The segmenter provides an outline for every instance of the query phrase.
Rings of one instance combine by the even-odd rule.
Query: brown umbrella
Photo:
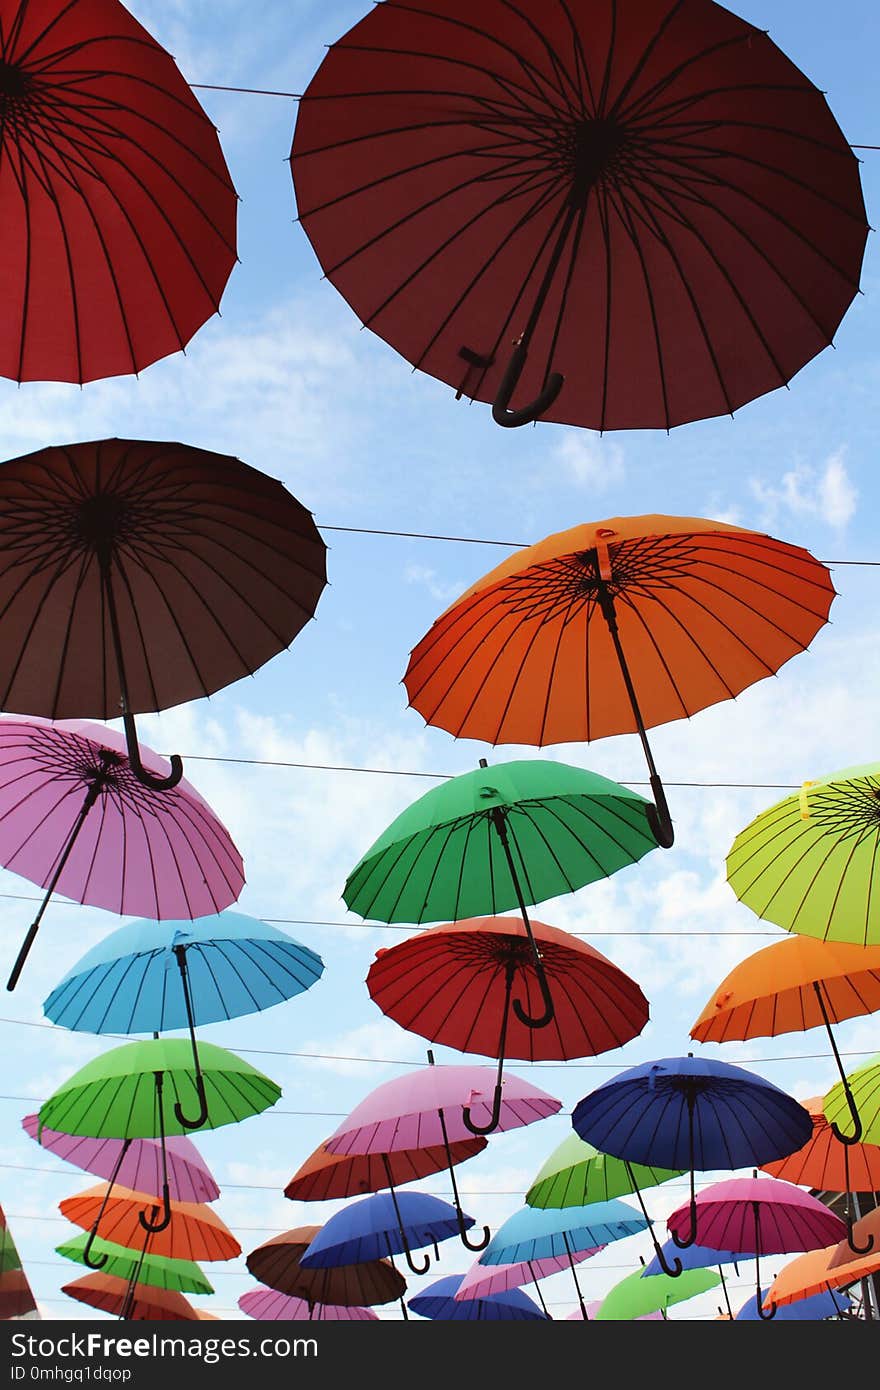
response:
[[[338,1154],[328,1151],[323,1143],[305,1160],[284,1189],[284,1195],[292,1200],[317,1201],[365,1194],[400,1185],[437,1173],[480,1153],[487,1145],[487,1139],[476,1137],[452,1142],[447,1148],[441,1145],[383,1153]]]
[[[142,768],[133,715],[167,708],[210,694],[251,673],[288,646],[313,615],[326,581],[326,548],[309,511],[276,480],[234,458],[177,443],[110,439],[42,449],[0,465],[0,709],[51,718],[123,718],[132,771],[156,790],[175,785],[182,775],[182,763],[175,754],[170,776],[164,779]]]
[[[300,1259],[322,1227],[318,1225],[308,1225],[292,1229],[270,1239],[254,1249],[246,1257],[247,1269],[257,1280],[281,1293],[315,1303],[365,1307],[400,1300],[405,1319],[407,1315],[402,1295],[406,1289],[406,1281],[389,1259],[371,1260],[354,1264],[311,1269],[301,1268]]]

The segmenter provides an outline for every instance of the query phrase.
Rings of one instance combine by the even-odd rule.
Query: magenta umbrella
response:
[[[456,1300],[485,1297],[519,1287],[531,1280],[534,1284],[540,1305],[546,1315],[550,1317],[539,1286],[539,1280],[566,1269],[593,1256],[606,1246],[600,1246],[569,1252],[562,1256],[553,1256],[517,1263],[487,1266],[475,1261],[465,1274],[454,1296]]]
[[[708,1248],[735,1252],[755,1257],[758,1316],[767,1321],[775,1315],[775,1304],[765,1311],[761,1306],[760,1257],[764,1255],[803,1252],[836,1244],[848,1234],[845,1222],[823,1203],[803,1189],[782,1179],[758,1175],[754,1170],[752,1178],[734,1178],[712,1184],[696,1195],[696,1244]],[[682,1236],[687,1230],[691,1204],[687,1203],[671,1213],[667,1219],[667,1226],[672,1236]]]
[[[259,1320],[298,1321],[346,1321],[379,1320],[378,1315],[371,1309],[366,1307],[326,1304],[319,1302],[311,1303],[304,1299],[283,1294],[272,1289],[253,1289],[238,1297],[238,1305],[249,1317]]]
[[[49,901],[56,890],[72,900],[127,915],[157,919],[193,919],[214,914],[236,901],[244,885],[243,861],[228,832],[196,790],[185,779],[167,791],[146,787],[135,775],[127,758],[125,738],[105,726],[76,720],[51,721],[37,717],[0,717],[0,864],[47,890],[23,943],[6,987],[15,987]],[[142,765],[156,774],[163,772],[162,761],[147,748],[142,748]]]
[[[453,1142],[474,1137],[468,1122],[486,1124],[493,1113],[499,1079],[502,1087],[500,1109],[492,1128],[499,1132],[524,1126],[559,1112],[562,1102],[516,1076],[503,1072],[499,1078],[492,1067],[468,1065],[435,1065],[430,1051],[431,1065],[392,1079],[373,1089],[325,1141],[325,1150],[338,1154],[388,1154],[403,1149],[418,1149],[441,1145],[445,1147],[461,1241],[470,1251],[484,1249],[492,1235],[486,1226],[479,1244],[473,1245],[468,1240],[449,1146]]]

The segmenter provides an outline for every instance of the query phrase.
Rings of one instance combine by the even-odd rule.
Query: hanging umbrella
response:
[[[523,1025],[536,1030],[552,1023],[556,1006],[526,907],[592,883],[642,858],[657,843],[647,824],[645,799],[607,779],[581,769],[545,760],[525,760],[492,767],[482,758],[479,767],[431,790],[405,809],[374,843],[348,876],[343,894],[347,908],[368,919],[396,922],[453,921],[518,906],[542,1003],[537,1017],[527,1012],[519,998],[513,1000],[513,1012]],[[496,1127],[494,1110],[488,1128],[471,1132],[487,1133]],[[500,1098],[500,1083],[496,1087],[496,1108]]]
[[[828,1289],[812,1296],[782,1305],[775,1305],[774,1321],[799,1320],[825,1320],[843,1315],[849,1312],[852,1306],[851,1300],[846,1294]],[[760,1320],[760,1310],[767,1296],[767,1291],[760,1289],[757,1293],[750,1296],[736,1314],[735,1320]]]
[[[320,956],[271,925],[237,913],[226,912],[192,921],[136,921],[106,936],[68,971],[43,1004],[45,1016],[62,1027],[94,1033],[155,1033],[185,1027],[189,1029],[199,1106],[195,1117],[177,1116],[187,1128],[201,1128],[207,1117],[207,1105],[194,1027],[268,1009],[312,987],[325,968]]]
[[[45,1127],[70,1134],[96,1138],[159,1138],[162,1161],[162,1215],[158,1224],[141,1214],[143,1229],[164,1230],[171,1218],[171,1201],[167,1165],[166,1136],[184,1130],[178,1114],[190,1112],[198,1094],[189,1042],[183,1039],[156,1039],[122,1045],[93,1059],[64,1082],[43,1104],[38,1113],[38,1136]],[[281,1090],[276,1083],[231,1052],[213,1044],[202,1043],[200,1058],[203,1082],[210,1109],[204,1127],[213,1128],[241,1121],[270,1107],[280,1098]],[[165,1102],[165,1085],[174,1099]],[[100,1211],[92,1229],[97,1234]]]
[[[822,93],[762,31],[711,0],[648,0],[624,7],[612,0],[553,5],[527,0],[513,7],[490,0],[392,2],[378,6],[330,48],[301,98],[290,157],[299,218],[324,272],[361,321],[413,365],[471,399],[492,402],[495,422],[511,428],[540,418],[597,429],[663,428],[724,414],[784,384],[829,343],[857,291],[867,228],[857,162]]]
[[[567,529],[516,553],[473,584],[436,621],[411,652],[404,680],[410,704],[429,723],[461,737],[528,745],[588,741],[624,733],[639,733],[655,802],[646,813],[659,844],[673,844],[673,825],[646,731],[734,697],[808,647],[827,619],[835,593],[828,569],[804,549],[761,533],[705,518],[647,515],[612,518]]]
[[[656,1164],[690,1171],[690,1229],[686,1234],[679,1228],[673,1234],[677,1245],[697,1242],[696,1220],[695,1171],[741,1168],[784,1156],[801,1147],[813,1132],[809,1114],[793,1097],[745,1068],[689,1056],[659,1059],[630,1068],[578,1101],[572,1115],[572,1128],[586,1141],[630,1163]],[[667,1266],[652,1228],[651,1237],[664,1273],[675,1277],[683,1267]],[[701,1243],[726,1248],[724,1243],[705,1239]]]
[[[182,760],[174,754],[170,770],[141,764],[134,716],[207,696],[248,675],[289,646],[313,615],[326,581],[326,548],[310,513],[278,481],[234,458],[178,443],[107,439],[44,449],[0,464],[0,630],[5,638],[0,659],[0,708],[52,718],[123,718],[130,770],[152,790],[173,787],[182,775]],[[188,914],[196,917],[228,905],[229,899]],[[133,906],[132,914],[150,916],[150,908]]]
[[[549,1315],[540,1287],[540,1280],[562,1271],[589,1258],[596,1252],[594,1247],[581,1250],[572,1250],[564,1255],[554,1255],[512,1263],[485,1265],[475,1261],[464,1275],[453,1297],[458,1300],[486,1296],[522,1286],[530,1281],[534,1284],[536,1295],[545,1314]]]
[[[684,1271],[713,1267],[717,1273],[725,1302],[728,1317],[732,1318],[733,1314],[723,1265],[733,1264],[735,1273],[739,1273],[739,1265],[752,1257],[737,1251],[719,1250],[696,1244],[681,1247],[671,1238],[662,1244],[642,1270],[642,1274],[647,1278],[662,1274],[676,1267],[676,1260]]]
[[[534,950],[514,919],[484,917],[432,928],[379,952],[366,977],[370,995],[383,1012],[405,1028],[454,1049],[498,1057],[498,1086],[506,1056],[544,1060],[597,1055],[624,1045],[643,1030],[649,1017],[649,1004],[637,983],[604,955],[572,935],[531,918],[530,933],[540,958],[541,976],[536,972]],[[549,1007],[551,1016],[545,1027],[535,1028],[533,1020]],[[511,1013],[511,1001],[515,992],[520,1011]]]
[[[860,1140],[869,1145],[880,1145],[880,1052],[864,1065],[845,1075],[843,1081],[836,1083],[825,1096],[823,1104],[825,1118],[833,1128],[835,1136],[845,1144]],[[840,1126],[847,1121],[851,1115],[857,1130],[852,1134],[845,1134]]]
[[[677,1244],[688,1228],[695,1229],[695,1239],[704,1244],[722,1249],[737,1250],[755,1256],[756,1288],[760,1291],[760,1260],[762,1256],[821,1248],[846,1236],[846,1225],[831,1209],[804,1190],[779,1179],[758,1176],[756,1170],[752,1178],[735,1178],[711,1184],[696,1196],[696,1220],[689,1204],[680,1207],[667,1218],[667,1226]],[[760,1314],[765,1319],[773,1316],[774,1309]]]
[[[474,1219],[443,1200],[422,1192],[392,1192],[378,1193],[347,1204],[327,1220],[300,1258],[301,1267],[308,1269],[357,1263],[403,1253],[410,1268],[416,1274],[425,1274],[430,1264],[430,1256],[420,1268],[412,1259],[412,1251],[432,1244],[439,1259],[438,1243],[458,1234],[462,1223],[466,1229],[474,1226]]]
[[[601,1298],[587,1302],[583,1310],[579,1307],[566,1316],[566,1320],[593,1320],[602,1302]],[[640,1316],[634,1320],[664,1320],[663,1314],[658,1310]]]
[[[737,898],[760,917],[799,935],[864,946],[880,946],[880,932],[873,909],[880,883],[880,762],[847,768],[803,783],[799,793],[786,797],[758,815],[735,838],[727,857],[727,880]]]
[[[409,1309],[428,1319],[447,1321],[483,1320],[512,1321],[547,1320],[549,1316],[519,1288],[512,1288],[494,1293],[462,1299],[457,1298],[463,1275],[453,1275],[440,1278],[409,1299]]]
[[[475,1156],[487,1147],[488,1141],[477,1136],[450,1144],[378,1153],[333,1154],[322,1144],[305,1160],[284,1189],[284,1195],[294,1201],[317,1201],[362,1195],[389,1187],[396,1187],[439,1172],[450,1164],[455,1165]]]
[[[577,1278],[574,1256],[581,1251],[586,1257],[596,1253],[609,1243],[644,1230],[648,1224],[646,1218],[622,1201],[615,1199],[608,1202],[555,1210],[540,1210],[529,1207],[520,1208],[504,1221],[478,1259],[478,1263],[485,1266],[521,1263],[554,1257],[565,1257],[569,1265],[581,1309],[585,1306]]]
[[[93,1242],[93,1253],[101,1256],[101,1267],[105,1274],[122,1278],[129,1282],[135,1274],[137,1283],[187,1293],[212,1294],[215,1290],[196,1263],[191,1260],[154,1255],[98,1238]],[[56,1246],[56,1252],[80,1264],[86,1264],[85,1253],[88,1236],[84,1234]]]
[[[220,1195],[220,1189],[192,1141],[183,1136],[166,1136],[164,1170],[161,1142],[151,1139],[98,1139],[67,1134],[44,1126],[40,1132],[38,1114],[24,1116],[22,1126],[27,1134],[49,1152],[85,1171],[114,1183],[118,1180],[123,1186],[160,1195],[162,1190],[163,1172],[167,1171],[170,1195],[173,1199],[200,1203],[215,1201]]]
[[[381,1156],[404,1150],[442,1145],[447,1154],[447,1162],[462,1242],[471,1250],[484,1248],[490,1236],[486,1227],[479,1245],[474,1246],[467,1240],[450,1147],[453,1143],[493,1129],[500,1132],[525,1126],[559,1112],[562,1102],[515,1076],[504,1073],[495,1076],[490,1068],[454,1065],[435,1065],[429,1052],[430,1065],[384,1083],[372,1090],[337,1127],[324,1143],[329,1152],[343,1155],[375,1153]],[[391,1168],[386,1167],[386,1176],[390,1182]]]
[[[247,1316],[259,1320],[282,1321],[355,1321],[378,1320],[378,1315],[366,1307],[314,1303],[298,1297],[290,1297],[268,1289],[253,1289],[238,1297],[238,1306]]]
[[[857,1241],[865,1236],[874,1238],[876,1246],[870,1254],[855,1254],[845,1239],[823,1248],[809,1250],[784,1265],[771,1284],[763,1303],[764,1307],[782,1307],[831,1290],[837,1291],[851,1287],[856,1283],[880,1271],[880,1249],[875,1238],[880,1237],[880,1217],[876,1208],[857,1223],[855,1229]]]
[[[821,1025],[825,1027],[856,1128],[860,1128],[859,1115],[850,1091],[831,1024],[880,1011],[880,945],[872,947],[794,936],[754,953],[728,974],[691,1029],[691,1036],[700,1041],[740,1040],[806,1030]],[[835,1137],[845,1143],[847,1137],[837,1130]]]
[[[659,1309],[663,1314],[668,1307],[700,1295],[721,1284],[721,1275],[706,1267],[695,1267],[688,1270],[682,1270],[675,1278],[663,1273],[648,1275],[645,1268],[635,1270],[614,1285],[602,1300],[593,1320],[633,1320]]]
[[[405,1307],[402,1296],[408,1285],[389,1258],[368,1260],[355,1264],[311,1268],[301,1265],[302,1256],[322,1229],[321,1225],[307,1225],[289,1230],[254,1248],[246,1257],[247,1269],[254,1278],[278,1293],[303,1300],[314,1305],[340,1305],[350,1307],[365,1307],[400,1300],[405,1316]]]
[[[40,1317],[31,1286],[23,1269],[15,1269],[0,1273],[0,1320],[25,1319]]]
[[[525,1196],[526,1205],[541,1208],[560,1208],[606,1201],[657,1185],[682,1175],[683,1170],[658,1168],[626,1162],[601,1152],[572,1132],[559,1144],[542,1166]]]
[[[141,1219],[144,1208],[152,1209],[152,1217],[159,1213],[159,1198],[117,1186],[111,1193],[107,1184],[100,1184],[59,1202],[61,1215],[88,1232],[101,1220],[103,1239],[145,1255],[162,1256],[171,1260],[208,1261],[233,1259],[242,1252],[240,1244],[222,1218],[208,1205],[169,1201],[169,1221],[161,1227],[147,1227]]]
[[[66,0],[2,0],[3,57],[0,96],[5,114],[0,132],[0,212],[4,229],[4,274],[0,342],[0,375],[19,381],[86,381],[138,372],[156,360],[183,349],[200,326],[216,312],[236,258],[236,197],[215,128],[171,57],[118,0],[71,4]]]
[[[185,780],[158,796],[137,779],[122,736],[102,726],[75,720],[52,723],[41,718],[1,717],[0,722],[0,864],[47,890],[8,978],[7,989],[14,989],[49,902],[56,890],[74,901],[119,913],[148,912],[157,919],[195,917],[222,909],[238,898],[245,884],[242,859],[227,830],[195,789]],[[142,750],[147,765],[155,770],[160,764],[151,750]]]
[[[138,1286],[133,1294],[126,1280],[102,1273],[93,1273],[61,1286],[61,1292],[89,1306],[127,1320],[174,1321],[197,1320],[196,1310],[180,1292],[149,1286]]]

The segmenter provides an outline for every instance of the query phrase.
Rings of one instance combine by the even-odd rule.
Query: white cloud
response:
[[[434,599],[445,604],[450,604],[468,587],[465,581],[444,581],[433,568],[421,565],[409,565],[405,571],[404,577],[407,583],[425,587]]]
[[[554,460],[562,465],[569,479],[586,490],[604,492],[619,484],[624,478],[624,454],[620,445],[603,438],[592,432],[567,430],[559,441],[554,452]]]
[[[778,484],[752,478],[749,482],[750,491],[763,510],[764,524],[773,525],[781,513],[788,512],[798,517],[815,518],[838,530],[844,528],[855,515],[858,492],[850,478],[844,461],[845,448],[841,447],[828,457],[821,469],[800,462],[784,474]]]

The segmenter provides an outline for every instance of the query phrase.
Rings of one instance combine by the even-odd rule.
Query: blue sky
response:
[[[309,993],[262,1015],[204,1029],[205,1038],[243,1053],[284,1088],[275,1111],[196,1140],[223,1190],[217,1208],[247,1250],[288,1227],[324,1220],[338,1205],[289,1203],[280,1190],[301,1163],[369,1089],[425,1058],[425,1043],[382,1017],[363,984],[374,951],[407,933],[368,926],[346,913],[340,896],[347,872],[393,816],[433,783],[425,778],[235,764],[222,758],[453,774],[518,752],[486,749],[423,726],[400,684],[410,650],[449,601],[507,554],[503,548],[347,533],[334,527],[363,527],[528,542],[584,521],[655,512],[729,519],[807,547],[822,560],[877,559],[878,265],[874,235],[868,241],[861,291],[829,348],[780,389],[725,417],[662,432],[596,434],[550,425],[499,431],[485,406],[456,402],[450,389],[412,369],[359,322],[326,280],[296,220],[288,158],[297,106],[284,98],[198,90],[217,128],[239,198],[239,256],[220,309],[186,351],[127,378],[80,387],[0,381],[0,458],[53,444],[115,436],[175,440],[234,455],[278,478],[312,511],[327,541],[329,582],[313,621],[284,655],[208,700],[138,721],[152,748],[184,753],[187,774],[227,825],[244,857],[247,883],[238,907],[256,916],[297,921],[286,930],[322,954],[325,975]],[[737,903],[724,880],[724,856],[736,832],[776,794],[721,786],[669,789],[677,844],[607,881],[535,910],[539,920],[582,933],[638,980],[652,1007],[642,1036],[602,1058],[517,1071],[563,1101],[562,1116],[496,1138],[458,1174],[466,1210],[495,1229],[519,1204],[536,1170],[569,1130],[566,1114],[587,1091],[629,1064],[690,1051],[688,1029],[716,984],[738,960],[780,935]],[[666,782],[792,782],[876,758],[880,569],[837,566],[831,621],[806,653],[732,702],[653,732],[652,745]],[[50,910],[20,986],[0,1007],[5,1079],[0,1107],[0,1201],[46,1317],[90,1317],[58,1290],[82,1271],[53,1252],[70,1231],[56,1204],[92,1180],[50,1158],[20,1131],[22,1115],[106,1042],[41,1027],[43,1000],[61,975],[119,919],[59,901]],[[129,8],[174,56],[189,82],[302,92],[328,45],[362,16],[362,4],[271,0],[246,8],[232,0],[141,0]],[[814,0],[740,0],[729,8],[762,27],[823,91],[850,142],[880,145],[880,119],[873,99],[880,15],[874,0],[844,0],[832,10]],[[822,1032],[703,1051],[744,1063],[803,1099],[824,1092],[836,1077]],[[635,737],[544,751],[625,782],[644,775]],[[600,1297],[650,1246],[634,1236],[579,1267],[585,1298]],[[253,1284],[241,1260],[207,1270],[218,1292],[198,1303],[237,1317],[236,1298]],[[878,1050],[876,1021],[864,1018],[838,1028],[839,1045],[854,1065]],[[11,961],[33,905],[0,896],[6,950]],[[575,1308],[571,1277],[558,1274],[544,1286],[555,1317]],[[877,204],[880,153],[863,152],[862,180],[869,221]],[[426,1279],[465,1271],[470,1256],[451,1241]],[[660,1219],[686,1195],[680,1186],[657,1194],[651,1211]],[[32,884],[0,871],[0,894],[34,896]],[[709,1294],[671,1316],[713,1316],[717,1299]],[[745,1265],[735,1297],[742,1303],[752,1289]],[[442,1175],[422,1186],[446,1196]]]

